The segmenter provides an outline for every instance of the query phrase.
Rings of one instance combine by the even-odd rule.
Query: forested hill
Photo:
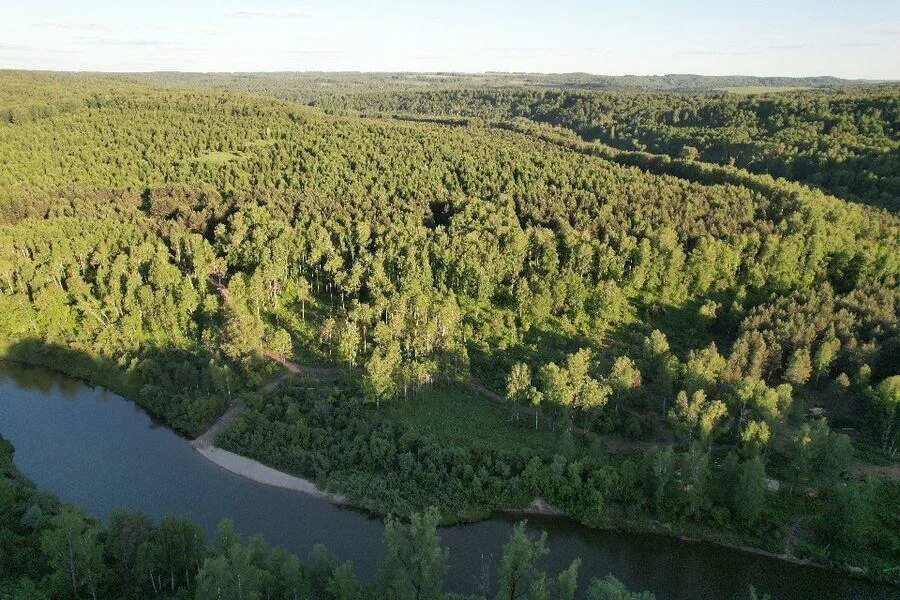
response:
[[[836,89],[851,86],[875,85],[882,82],[821,77],[793,78],[789,77],[707,76],[688,74],[674,74],[651,76],[609,76],[580,73],[548,74],[491,72],[481,73],[416,73],[300,72],[254,73],[182,73],[160,72],[143,74],[126,74],[125,78],[164,87],[210,88],[272,94],[288,99],[304,102],[330,94],[344,94],[355,91],[388,91],[470,89],[474,88],[598,90],[661,92],[713,92],[725,90],[744,92],[749,90],[820,89]]]
[[[652,152],[678,158],[730,165],[823,188],[833,195],[899,211],[900,205],[900,87],[878,86],[830,91],[791,91],[765,95],[770,88],[755,88],[756,94],[635,94],[616,92],[576,92],[553,90],[506,90],[470,89],[443,91],[365,92],[330,96],[317,103],[332,110],[392,114],[454,115],[492,119],[523,118],[572,130],[586,140],[596,140],[620,149]]]
[[[642,151],[739,167],[816,186],[843,198],[900,211],[900,134],[896,128],[900,118],[898,84],[841,80],[836,78],[714,77],[686,75],[604,77],[585,74],[546,75],[493,73],[479,74],[423,73],[260,73],[226,74],[155,73],[124,76],[127,80],[166,87],[244,91],[319,106],[327,110],[371,114],[403,114],[465,116],[497,120],[523,118],[572,130],[588,141],[597,140],[620,149]]]
[[[897,482],[868,475],[895,464],[900,396],[898,319],[900,222],[895,214],[832,196],[817,188],[698,160],[610,150],[533,120],[450,119],[422,122],[334,113],[268,95],[204,89],[165,89],[116,77],[0,72],[0,247],[0,338],[5,358],[52,365],[119,390],[186,435],[197,435],[232,402],[247,406],[220,440],[229,448],[338,490],[372,511],[405,515],[436,505],[446,521],[476,518],[493,509],[524,505],[541,495],[587,525],[659,528],[792,553],[823,563],[863,565],[871,576],[888,579],[897,557]],[[342,371],[342,381],[319,388],[304,382],[262,392],[261,383],[277,369],[268,355]],[[893,153],[896,93],[884,90],[846,97],[873,106],[862,130]],[[553,94],[526,90],[502,95],[501,114],[520,97],[555,102]],[[659,109],[647,95],[627,95],[636,114]],[[897,181],[896,165],[888,157],[873,188]],[[433,98],[436,105],[482,100],[472,91]],[[692,103],[733,101],[711,96],[683,100]],[[735,99],[734,123],[749,109]],[[405,103],[406,92],[383,102]]]

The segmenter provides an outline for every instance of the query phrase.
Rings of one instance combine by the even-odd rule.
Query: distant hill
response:
[[[221,87],[245,89],[278,88],[287,85],[322,88],[332,91],[349,91],[360,88],[373,89],[472,87],[552,87],[557,88],[679,92],[707,92],[730,88],[802,88],[833,89],[850,86],[877,84],[884,81],[842,79],[828,76],[808,77],[764,77],[737,75],[727,76],[708,76],[692,74],[672,74],[643,76],[633,75],[613,76],[582,73],[566,73],[556,74],[491,72],[474,74],[446,72],[428,73],[397,72],[391,73],[334,72],[211,73],[157,72],[142,74],[126,74],[131,78],[158,85]]]

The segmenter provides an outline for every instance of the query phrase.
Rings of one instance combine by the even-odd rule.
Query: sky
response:
[[[809,76],[830,75],[849,78],[900,79],[900,0],[666,0],[444,1],[186,0],[98,1],[0,0],[0,68],[107,71],[338,71],[585,72],[606,75],[688,73],[711,75]]]

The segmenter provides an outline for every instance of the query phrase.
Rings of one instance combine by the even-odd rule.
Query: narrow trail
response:
[[[350,505],[347,498],[340,494],[328,492],[319,488],[314,482],[270,467],[260,462],[223,449],[215,445],[217,438],[226,430],[233,420],[242,414],[246,409],[244,405],[234,401],[223,415],[218,419],[203,433],[190,443],[193,449],[211,462],[226,470],[256,482],[271,486],[295,491],[325,499],[334,504],[342,506]],[[277,377],[260,388],[263,392],[273,389],[293,374],[292,370]]]
[[[303,366],[269,350],[264,350],[264,356],[282,365],[286,369],[285,373],[262,387],[261,391],[271,391],[291,375],[304,375],[322,381],[332,381],[338,378],[342,370],[337,368]],[[655,442],[630,440],[617,436],[592,432],[576,426],[571,429],[577,435],[600,440],[611,452],[644,451],[660,446]],[[242,412],[243,408],[231,407],[211,428],[196,440],[195,444],[203,439],[206,446],[211,446],[216,436],[226,429],[232,420]],[[471,390],[497,404],[504,405],[508,404],[506,398],[486,387],[475,378],[471,378],[464,383]],[[229,292],[226,286],[222,284],[220,277],[210,275],[209,281],[216,289],[223,301],[229,301]],[[542,414],[532,407],[521,407],[521,412],[541,418]]]
[[[784,556],[790,558],[794,558],[794,547],[799,539],[800,527],[800,519],[796,517],[791,520],[789,533],[785,541]]]
[[[191,442],[192,448],[209,461],[233,473],[262,484],[295,491],[324,499],[341,506],[348,506],[348,500],[343,495],[322,490],[312,481],[277,470],[262,463],[215,446],[216,440],[229,426],[232,422],[246,410],[245,406],[238,402],[232,402],[224,414],[220,417],[204,432]],[[271,351],[265,351],[264,356],[283,365],[287,371],[263,385],[260,390],[264,392],[274,389],[292,375],[301,374],[322,380],[334,380],[339,373],[339,369],[331,369],[303,367],[284,358]],[[229,293],[219,277],[210,275],[209,280],[225,303],[229,300]]]
[[[264,356],[279,363],[289,372],[281,377],[284,378],[290,374],[303,375],[322,381],[336,380],[341,373],[341,369],[336,368],[318,367],[312,367],[301,365],[289,360],[282,356],[266,349]]]
[[[190,443],[195,449],[212,447],[220,434],[223,433],[234,419],[245,411],[245,407],[241,404],[236,402],[231,404],[224,414],[218,419],[203,433]]]
[[[289,373],[283,373],[278,376],[267,383],[260,387],[260,391],[264,392],[268,392],[274,389],[280,385],[292,375]]]
[[[849,470],[849,474],[855,478],[863,481],[869,475],[876,475],[894,481],[900,481],[900,464],[882,465],[875,465],[862,462],[852,464]]]
[[[270,350],[263,351],[265,357],[282,365],[286,371],[261,387],[260,391],[267,392],[272,390],[292,376],[301,375],[321,381],[334,381],[342,374],[342,369],[330,367],[314,367],[298,364]],[[572,432],[577,435],[599,441],[612,453],[635,452],[646,452],[672,443],[653,441],[640,441],[627,439],[616,435],[601,434],[573,425]],[[228,409],[211,427],[192,442],[192,446],[199,451],[206,449],[225,452],[214,445],[218,436],[227,429],[231,422],[246,410],[243,405],[234,402]],[[849,474],[861,480],[871,473],[895,481],[900,481],[900,465],[878,466],[859,462],[853,465]],[[484,386],[481,382],[474,378],[470,378],[464,383],[469,389],[496,404],[504,406],[508,405],[506,398]],[[209,281],[215,287],[223,301],[227,301],[229,297],[228,289],[218,279],[211,275]],[[531,416],[546,417],[532,406],[519,407],[519,411]]]

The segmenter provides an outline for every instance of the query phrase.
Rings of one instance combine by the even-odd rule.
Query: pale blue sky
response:
[[[831,75],[854,78],[900,79],[900,0],[684,0],[614,1],[598,0],[518,1],[392,1],[190,0],[98,1],[0,0],[0,68],[124,71],[169,70],[212,71],[345,70],[590,72],[600,74],[654,74],[675,73],[776,75],[787,76]]]

